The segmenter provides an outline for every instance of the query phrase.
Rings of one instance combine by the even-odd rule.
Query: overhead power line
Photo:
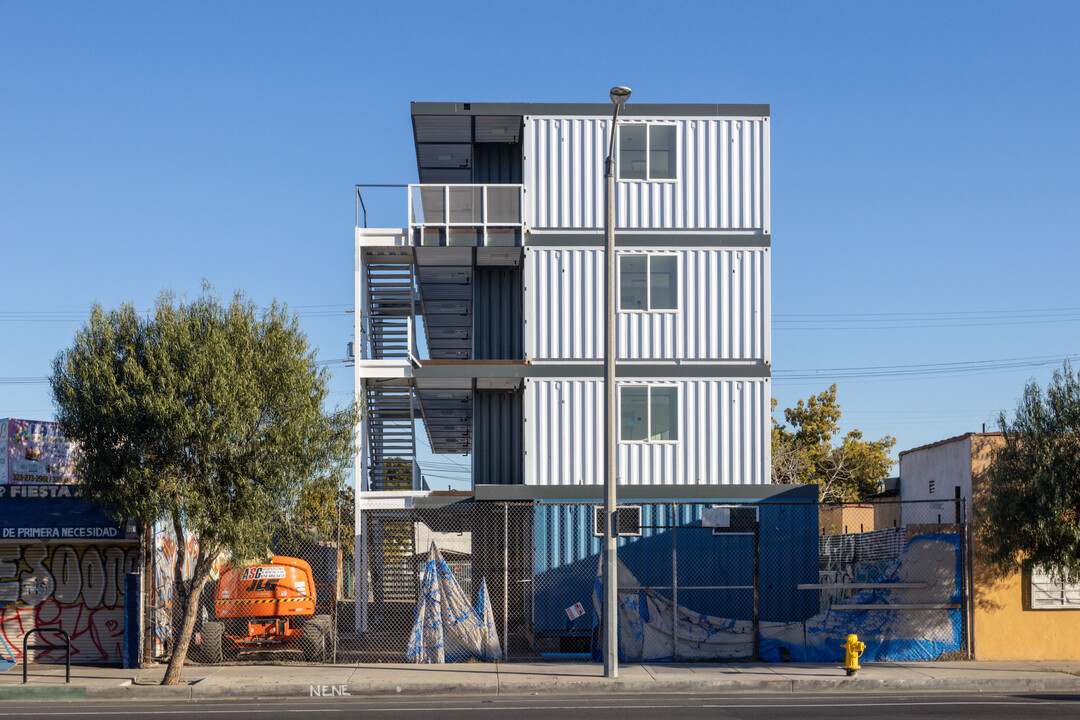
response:
[[[883,313],[789,314],[777,314],[773,316],[774,330],[804,330],[821,331],[926,329],[1067,323],[1080,321],[1080,308],[1050,308],[1026,310],[999,310]]]
[[[774,370],[772,376],[779,380],[845,379],[914,378],[936,377],[950,375],[977,375],[1023,368],[1043,367],[1062,363],[1065,359],[1072,360],[1080,358],[1080,354],[1069,354],[1065,355],[1040,356],[994,360],[986,360],[945,363],[855,367],[843,368],[826,368],[810,370]]]
[[[89,311],[59,310],[40,311],[20,310],[16,311],[0,311],[0,322],[32,322],[36,323],[51,322],[81,322],[89,319]],[[323,317],[336,317],[354,313],[354,304],[339,303],[341,304],[292,305],[284,306],[290,313],[302,318]],[[143,314],[151,314],[152,308],[138,311]],[[267,307],[259,307],[258,310],[265,311]]]

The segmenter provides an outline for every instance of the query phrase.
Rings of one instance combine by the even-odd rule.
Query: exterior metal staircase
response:
[[[414,318],[416,314],[414,265],[410,264],[392,263],[369,263],[365,267],[367,290],[367,338],[371,359],[383,359],[412,358],[414,346]]]
[[[366,389],[366,409],[369,437],[369,490],[413,490],[413,463],[415,455],[415,414],[412,387],[368,385]]]

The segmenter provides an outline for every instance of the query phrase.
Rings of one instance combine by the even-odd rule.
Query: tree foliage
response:
[[[978,523],[978,533],[991,568],[1003,573],[1013,572],[1021,562],[1043,567],[1054,576],[1074,582],[1080,580],[1080,373],[1075,373],[1067,360],[1063,368],[1055,372],[1044,394],[1035,381],[1028,383],[1017,405],[1014,420],[1010,423],[1003,411],[998,418],[1004,441],[993,453],[980,498],[982,505]]]
[[[95,305],[88,324],[76,333],[73,345],[56,357],[50,382],[58,420],[65,434],[79,444],[78,467],[86,494],[122,517],[132,517],[144,527],[162,519],[195,535],[199,552],[187,596],[179,598],[184,619],[163,684],[177,683],[196,618],[199,596],[215,561],[226,555],[235,563],[266,558],[274,518],[297,513],[300,499],[320,484],[339,488],[353,452],[356,407],[325,413],[328,371],[316,367],[314,353],[294,318],[276,303],[261,314],[239,292],[226,307],[207,287],[199,298],[187,305],[166,292],[158,300],[151,316],[141,316],[129,303],[109,312]]]
[[[821,503],[851,502],[861,500],[879,491],[894,462],[888,456],[896,441],[890,435],[874,441],[864,440],[861,430],[852,430],[841,438],[838,445],[833,445],[833,437],[838,434],[841,411],[836,399],[837,386],[833,383],[828,390],[804,400],[799,400],[796,406],[785,410],[783,415],[791,427],[778,423],[774,417],[772,428],[772,482],[787,484],[818,484]],[[777,402],[773,398],[773,410]]]

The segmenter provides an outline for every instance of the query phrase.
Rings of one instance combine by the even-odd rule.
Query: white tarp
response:
[[[421,598],[416,610],[416,619],[409,638],[405,660],[415,663],[441,663],[475,659],[489,661],[503,659],[486,585],[486,580],[482,581],[476,607],[471,607],[467,597],[434,542],[432,541],[421,584]]]

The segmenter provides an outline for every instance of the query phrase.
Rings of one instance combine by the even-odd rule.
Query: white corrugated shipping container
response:
[[[764,484],[769,482],[769,382],[766,378],[670,380],[658,378],[647,381],[620,381],[620,386],[664,385],[678,388],[678,440],[667,442],[619,442],[617,449],[617,476],[619,485],[687,485]],[[524,445],[525,485],[599,485],[603,483],[603,379],[527,379],[524,398]]]
[[[689,249],[649,252],[677,258],[677,309],[672,311],[622,312],[617,313],[616,338],[620,360],[726,360],[761,363],[771,361],[769,306],[770,253],[767,248],[739,249]],[[529,360],[602,359],[603,353],[604,253],[602,249],[527,248],[524,263],[523,306],[525,314],[524,355]],[[646,252],[626,249],[619,252],[620,257]]]
[[[696,229],[769,233],[769,118],[635,118],[619,120],[620,128],[637,123],[663,122],[677,127],[676,179],[667,181],[621,181],[617,183],[616,226],[628,229]],[[603,171],[610,119],[591,117],[525,117],[523,175],[526,190],[526,223],[533,229],[594,229],[603,227],[604,199]]]

